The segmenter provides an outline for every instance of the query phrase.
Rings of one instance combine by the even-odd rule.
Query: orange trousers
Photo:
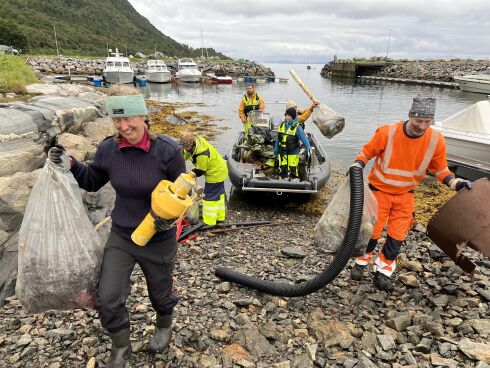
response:
[[[391,194],[380,191],[373,191],[378,203],[378,218],[373,230],[372,239],[380,239],[384,227],[387,223],[387,234],[392,238],[399,241],[405,240],[408,232],[411,228],[413,223],[415,207],[414,200],[414,194],[410,192],[399,194]]]
[[[400,250],[401,244],[404,240],[413,223],[414,213],[414,194],[409,192],[395,195],[379,191],[372,191],[378,202],[378,218],[373,230],[373,233],[364,255],[356,259],[355,263],[362,266],[366,266],[372,262],[373,252],[376,247],[377,241],[381,236],[385,225],[387,224],[387,232],[388,236],[379,255],[374,262],[374,270],[383,274],[389,277],[393,274],[396,268],[396,259]]]

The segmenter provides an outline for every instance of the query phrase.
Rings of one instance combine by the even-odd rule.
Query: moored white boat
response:
[[[120,55],[117,48],[115,53],[110,53],[114,56],[107,56],[105,63],[105,67],[103,71],[103,77],[105,82],[113,84],[124,84],[133,83],[134,79],[134,72],[131,67],[129,59]]]
[[[171,77],[171,73],[168,69],[164,61],[162,60],[149,60],[147,63],[147,69],[145,74],[147,82],[158,83],[166,83],[170,82]]]
[[[448,155],[453,155],[490,164],[490,101],[480,101],[465,109],[441,121],[435,123],[434,128],[442,132],[445,138]]]
[[[206,76],[211,79],[212,83],[215,84],[232,84],[233,80],[230,76],[222,75],[224,76],[217,75],[212,73],[208,73]]]
[[[479,93],[490,94],[490,69],[484,72],[479,74],[466,75],[453,78],[459,85],[461,90],[464,91]]]
[[[177,69],[178,69],[175,75],[180,81],[185,82],[189,82],[196,83],[200,81],[202,74],[198,69],[196,63],[192,59],[188,58],[178,59]]]

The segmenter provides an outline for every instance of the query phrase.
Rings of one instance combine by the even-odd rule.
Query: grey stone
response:
[[[367,356],[362,353],[359,353],[358,358],[359,360],[357,365],[356,368],[377,368],[378,366],[371,361]]]
[[[440,343],[438,347],[439,354],[444,357],[447,353],[451,351],[453,345],[451,343],[445,342],[447,343]]]
[[[311,368],[314,366],[313,363],[307,354],[302,354],[295,356],[295,357],[292,364],[292,368]]]
[[[365,331],[361,339],[361,350],[365,350],[368,351],[373,352],[375,351],[371,349],[373,349],[375,345],[377,340],[376,335],[368,331]]]
[[[490,365],[482,361],[480,361],[475,364],[474,368],[490,368]]]
[[[305,252],[301,249],[297,247],[286,247],[281,249],[281,253],[286,256],[292,258],[303,258],[306,256]]]
[[[435,336],[443,336],[444,334],[444,329],[441,323],[435,322],[429,322],[424,324],[423,323],[422,327],[425,332],[429,332]]]
[[[30,344],[33,340],[32,336],[28,334],[24,334],[17,340],[16,345],[19,346],[26,346]]]
[[[377,339],[383,350],[388,350],[393,349],[396,347],[393,338],[389,335],[377,335]]]
[[[53,329],[46,332],[46,336],[49,337],[60,337],[64,338],[68,337],[72,337],[76,335],[76,333],[74,330],[63,328],[56,328],[58,329]]]
[[[475,292],[476,290],[485,301],[490,302],[490,290],[486,290],[479,287],[475,287]]]
[[[405,330],[408,326],[410,326],[412,318],[410,314],[406,313],[405,314],[401,314],[387,321],[386,324],[389,327],[399,332],[401,332]]]
[[[417,361],[413,355],[410,351],[408,351],[404,353],[404,358],[406,362],[410,365],[417,365]]]
[[[13,175],[19,172],[29,172],[39,168],[44,164],[46,157],[43,147],[30,139],[24,138],[17,139],[5,142],[0,142],[0,177],[3,177]]]
[[[38,126],[34,123],[33,118],[30,114],[14,108],[0,108],[0,141],[3,141],[12,139],[19,138],[23,135],[31,136],[38,133]]]
[[[276,353],[276,349],[269,343],[265,337],[261,335],[257,329],[252,325],[248,325],[238,330],[236,337],[237,341],[242,345],[255,357],[271,356]]]
[[[456,292],[458,288],[458,285],[452,284],[447,284],[442,287],[442,292],[449,295],[454,295]]]
[[[433,340],[428,338],[422,338],[418,345],[415,348],[415,350],[419,351],[425,354],[426,354],[430,353]]]
[[[344,360],[343,367],[346,368],[354,368],[358,363],[358,359],[350,358],[348,358]]]
[[[489,336],[490,334],[490,319],[471,319],[473,320],[468,320],[468,322],[475,331],[481,336]]]
[[[437,307],[444,307],[448,304],[449,298],[447,295],[439,295],[431,300],[433,304]]]
[[[253,302],[253,300],[251,299],[237,299],[239,300],[234,300],[233,302],[236,306],[241,307],[246,307],[250,306]]]
[[[399,277],[399,280],[405,285],[411,287],[417,287],[418,285],[418,280],[416,274],[413,272],[408,272],[403,274],[402,273]]]
[[[352,343],[353,339],[352,335],[350,334],[350,330],[347,324],[343,322],[339,321],[331,320],[319,320],[311,323],[309,327],[310,334],[315,335],[319,343],[322,343],[325,347],[329,347],[339,345],[348,345]]]
[[[471,359],[478,360],[482,361],[486,363],[490,363],[490,345],[482,343],[477,343],[467,338],[463,338],[458,344],[458,349]]]
[[[270,321],[268,321],[261,326],[259,328],[260,333],[265,337],[270,340],[275,340],[277,336],[277,328],[278,326],[274,323]]]

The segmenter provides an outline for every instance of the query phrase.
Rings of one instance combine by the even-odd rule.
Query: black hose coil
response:
[[[362,218],[364,198],[363,177],[363,172],[361,168],[357,167],[352,167],[349,169],[351,194],[350,199],[350,207],[348,224],[345,236],[343,242],[331,264],[322,272],[310,280],[298,284],[278,283],[253,277],[222,267],[218,267],[215,271],[215,275],[224,280],[230,281],[265,293],[279,296],[290,297],[296,297],[308,295],[321,289],[334,280],[344,268],[349,260],[358,238]]]

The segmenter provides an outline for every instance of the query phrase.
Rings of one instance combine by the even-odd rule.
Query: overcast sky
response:
[[[212,47],[231,57],[251,59],[263,62],[288,62],[325,63],[336,55],[340,58],[355,57],[386,56],[389,30],[391,29],[389,56],[393,58],[490,58],[490,0],[433,0],[429,1],[415,0],[270,0],[239,1],[233,0],[180,0],[176,1],[150,0],[129,0],[138,12],[144,16],[162,32],[180,42],[193,47],[201,47],[201,27],[203,31],[205,47]]]

